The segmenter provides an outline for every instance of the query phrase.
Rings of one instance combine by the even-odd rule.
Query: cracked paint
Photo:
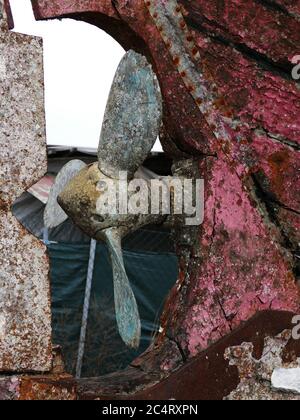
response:
[[[292,17],[280,10],[275,10],[270,7],[270,1],[240,0],[231,0],[221,1],[213,0],[208,2],[205,0],[180,0],[187,12],[187,16],[192,22],[201,26],[203,30],[216,36],[222,37],[236,45],[241,45],[262,55],[265,56],[279,66],[285,67],[290,65],[293,56],[298,52],[297,47],[300,42],[300,23]],[[299,5],[295,5],[295,10],[299,10]],[[285,3],[297,3],[297,1],[287,2]]]

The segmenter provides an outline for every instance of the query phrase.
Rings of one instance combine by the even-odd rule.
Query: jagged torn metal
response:
[[[112,178],[118,179],[120,171],[127,171],[130,179],[148,156],[158,136],[162,117],[162,98],[158,80],[150,65],[145,57],[133,51],[129,51],[121,61],[115,76],[108,100],[101,133],[98,151],[99,168],[101,172]]]

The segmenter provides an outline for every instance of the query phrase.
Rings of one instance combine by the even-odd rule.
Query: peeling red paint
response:
[[[35,15],[36,19],[44,19],[73,14],[76,14],[84,12],[99,12],[118,19],[117,13],[113,7],[111,0],[78,0],[75,2],[72,0],[54,0],[50,1],[46,0],[33,0],[32,2]]]
[[[257,162],[254,167],[263,174],[265,178],[265,183],[262,179],[262,186],[266,193],[270,195],[273,200],[282,204],[292,210],[299,211],[300,207],[300,174],[299,170],[300,154],[300,150],[295,150],[281,143],[271,139],[264,135],[256,135],[253,140],[252,146],[257,155]]]
[[[203,173],[206,173],[206,208],[205,221],[202,227],[204,233],[200,240],[200,247],[202,256],[194,270],[189,281],[189,286],[184,297],[174,300],[169,321],[171,325],[172,336],[178,337],[182,348],[191,356],[195,356],[212,342],[222,337],[258,311],[269,308],[298,311],[300,299],[291,270],[291,262],[287,259],[285,250],[276,243],[278,239],[260,212],[259,205],[255,206],[248,196],[248,191],[243,188],[237,175],[228,171],[226,162],[211,159],[211,168],[202,166]]]
[[[210,40],[201,33],[196,34],[201,56],[211,72],[220,93],[234,113],[234,117],[240,119],[244,124],[245,138],[252,137],[246,125],[252,130],[262,128],[273,135],[281,137],[299,145],[300,141],[300,92],[295,82],[284,79],[268,70],[263,71],[257,62],[228,46],[221,45]]]
[[[268,6],[268,3],[262,4],[253,0],[212,0],[208,1],[204,0],[179,0],[188,12],[187,17],[200,27],[209,33],[222,37],[226,40],[237,44],[244,45],[251,50],[261,53],[274,62],[284,65],[290,64],[292,57],[300,51],[297,48],[300,42],[300,23],[292,17],[280,11],[276,11]]]

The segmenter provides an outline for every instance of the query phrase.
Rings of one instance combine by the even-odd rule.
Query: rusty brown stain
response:
[[[76,384],[74,380],[71,375],[63,374],[65,375],[51,375],[43,377],[25,377],[21,378],[20,387],[20,400],[77,400],[76,389]]]
[[[282,178],[285,172],[289,169],[290,161],[290,156],[288,151],[286,150],[281,150],[283,151],[278,151],[272,154],[268,159],[268,164],[270,168],[271,172],[271,182],[275,192],[278,193],[282,190],[283,187]]]

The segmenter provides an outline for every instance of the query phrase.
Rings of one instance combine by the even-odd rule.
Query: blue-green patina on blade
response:
[[[114,294],[116,317],[117,322],[120,335],[127,346],[131,348],[138,348],[140,344],[141,332],[141,323],[137,303],[130,284],[125,270],[121,245],[121,236],[117,229],[112,228],[105,231],[108,247],[110,254],[113,272],[114,284]]]
[[[49,229],[54,228],[58,226],[68,219],[68,216],[57,202],[57,199],[60,193],[64,190],[67,185],[86,165],[85,163],[79,160],[72,160],[65,165],[60,171],[57,176],[54,184],[51,189],[48,199],[44,214],[44,223],[45,227]]]
[[[107,176],[118,179],[120,171],[127,171],[129,177],[133,177],[135,172],[147,157],[153,146],[159,133],[162,116],[162,98],[158,80],[150,65],[145,57],[133,51],[129,51],[122,60],[116,73],[109,97],[104,118],[98,151],[99,169]]]

